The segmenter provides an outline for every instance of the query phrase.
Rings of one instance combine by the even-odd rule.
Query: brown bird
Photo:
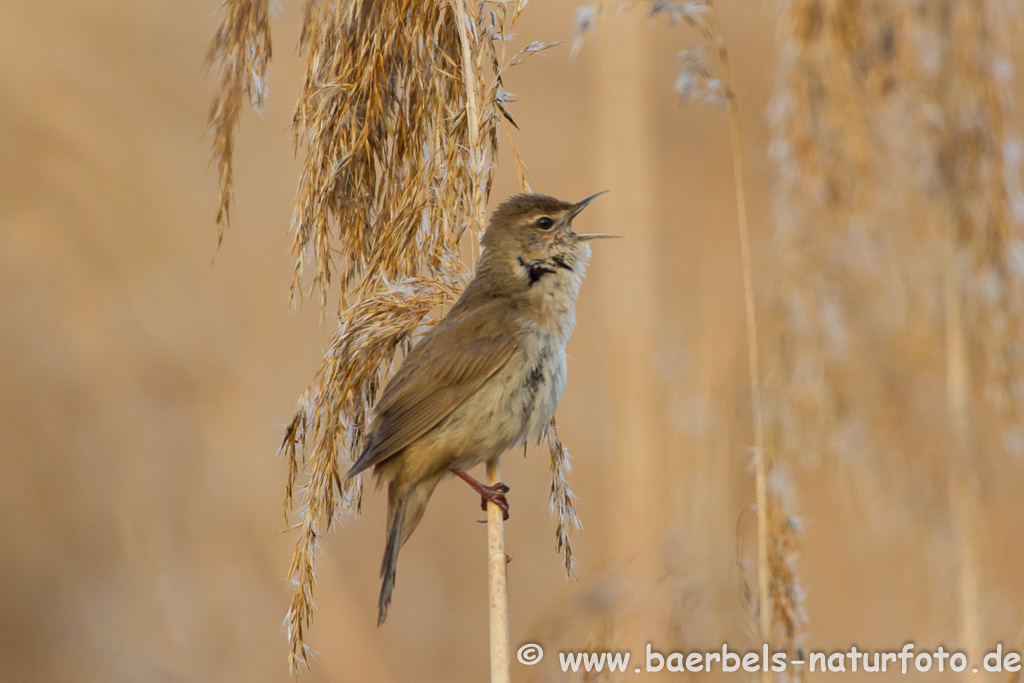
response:
[[[352,477],[373,466],[378,485],[388,482],[388,534],[381,571],[378,625],[384,623],[394,587],[399,550],[421,520],[431,494],[441,479],[452,473],[468,482],[482,497],[482,508],[491,500],[508,516],[507,485],[485,486],[465,472],[538,434],[554,413],[566,387],[566,344],[575,325],[575,302],[594,239],[611,235],[573,233],[572,221],[598,194],[573,204],[542,195],[528,194],[512,196],[496,209],[482,239],[483,251],[474,277],[453,307],[408,355],[381,395],[364,449],[346,476]]]

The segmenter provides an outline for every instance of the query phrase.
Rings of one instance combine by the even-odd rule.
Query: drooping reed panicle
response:
[[[217,163],[220,193],[216,219],[218,230],[218,244],[222,241],[225,228],[230,225],[230,214],[233,195],[233,164],[234,138],[245,101],[256,110],[262,106],[266,93],[266,74],[272,52],[268,10],[269,0],[228,0],[223,7],[223,18],[209,46],[207,57],[207,66],[220,71],[218,87],[209,111],[208,124],[213,131],[214,141],[212,147],[211,164]]]
[[[556,520],[555,543],[556,551],[562,555],[567,577],[576,578],[576,562],[571,545],[571,533],[583,527],[575,509],[576,496],[568,485],[568,473],[571,469],[570,454],[559,438],[555,426],[555,422],[553,418],[550,423],[542,432],[539,441],[547,444],[549,449],[551,482],[549,501],[549,510]]]

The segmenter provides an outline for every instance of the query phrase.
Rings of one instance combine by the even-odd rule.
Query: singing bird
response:
[[[598,194],[573,204],[535,193],[510,197],[495,210],[481,241],[483,248],[474,277],[453,307],[406,357],[378,400],[364,449],[346,476],[353,477],[373,466],[378,486],[388,483],[388,519],[385,551],[381,571],[378,626],[385,621],[393,592],[399,551],[420,521],[437,483],[450,474],[459,476],[481,495],[483,508],[488,500],[497,504],[508,518],[507,485],[485,486],[465,472],[538,435],[554,413],[566,386],[566,344],[575,325],[575,303],[594,239],[612,235],[573,233],[572,221]]]

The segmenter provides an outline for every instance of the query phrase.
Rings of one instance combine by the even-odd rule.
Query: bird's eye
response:
[[[550,229],[553,225],[553,220],[549,217],[543,216],[538,218],[536,222],[537,227],[542,230],[546,230]]]

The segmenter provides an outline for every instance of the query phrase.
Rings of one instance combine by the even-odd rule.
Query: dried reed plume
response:
[[[305,7],[299,47],[307,65],[293,119],[296,146],[305,152],[293,220],[295,268],[292,301],[315,292],[324,315],[336,290],[338,327],[323,363],[289,423],[281,449],[288,461],[285,510],[297,512],[299,536],[288,574],[296,590],[285,622],[290,643],[289,666],[293,679],[308,659],[304,633],[312,621],[317,541],[335,521],[359,513],[362,480],[341,478],[361,446],[379,389],[401,352],[406,351],[439,309],[456,298],[471,274],[458,249],[467,228],[476,239],[481,235],[496,157],[499,124],[513,119],[504,107],[513,97],[501,87],[504,70],[551,46],[537,41],[507,59],[506,43],[525,2],[498,3],[493,9],[482,2],[417,2],[413,0],[311,0]],[[230,200],[232,137],[242,91],[259,100],[269,51],[265,1],[229,0],[226,17],[211,49],[211,58],[226,66],[211,116],[217,136],[213,150],[222,172],[222,214],[226,218]],[[564,475],[568,458],[552,427],[546,433],[552,449],[553,488],[558,488],[559,542],[569,568],[572,560],[564,530],[576,521]],[[525,187],[526,171],[513,149],[517,170]],[[507,677],[507,615],[504,665]]]
[[[459,291],[467,275],[457,245],[466,227],[474,179],[466,167],[464,150],[470,147],[460,70],[461,46],[453,15],[445,5],[394,1],[374,4],[357,0],[350,2],[312,2],[306,6],[299,45],[307,66],[293,120],[297,145],[304,146],[305,158],[297,192],[293,249],[297,260],[292,299],[302,298],[303,277],[310,268],[322,311],[326,311],[332,278],[337,270],[340,287],[338,328],[321,369],[303,396],[288,429],[283,448],[290,464],[285,506],[300,513],[299,538],[288,574],[296,589],[286,621],[291,650],[288,661],[293,678],[307,661],[303,634],[312,619],[315,552],[318,536],[329,529],[334,517],[358,512],[362,479],[342,480],[340,475],[360,451],[377,393],[399,351],[407,347],[430,313]],[[309,480],[297,490],[300,468]]]
[[[224,4],[224,15],[208,49],[207,60],[208,67],[220,70],[218,87],[208,115],[208,123],[214,134],[211,161],[218,166],[220,194],[216,218],[218,229],[218,245],[223,238],[224,228],[230,225],[230,213],[233,194],[233,167],[234,135],[238,126],[244,97],[253,108],[261,107],[267,92],[265,79],[272,52],[268,15],[268,0],[230,0]]]
[[[665,14],[673,24],[684,21],[701,35],[703,44],[679,54],[680,68],[674,87],[682,98],[700,100],[725,109],[729,125],[737,209],[737,217],[743,277],[744,305],[747,335],[749,381],[753,420],[755,485],[757,520],[757,627],[761,641],[788,653],[793,661],[799,647],[800,627],[806,619],[802,607],[803,595],[796,570],[798,524],[793,515],[792,485],[778,459],[776,450],[766,441],[759,354],[759,341],[744,179],[738,106],[724,33],[712,0],[691,0],[686,2],[658,1],[652,3],[651,16]]]
[[[567,577],[576,578],[576,560],[572,553],[570,534],[574,531],[582,528],[582,524],[576,512],[574,503],[576,496],[568,485],[567,476],[571,469],[570,454],[559,438],[555,426],[555,420],[553,419],[542,433],[539,441],[548,444],[551,460],[550,464],[551,480],[549,508],[556,520],[555,543],[556,549],[563,557]]]
[[[979,486],[1011,465],[1005,455],[1019,453],[1021,408],[1022,248],[1015,164],[1020,153],[1005,131],[1007,61],[1002,56],[1010,39],[1010,5],[996,0],[951,1],[881,0],[836,3],[819,0],[785,1],[780,28],[784,57],[772,115],[775,139],[772,148],[779,172],[777,224],[784,269],[771,315],[770,433],[780,449],[792,457],[828,453],[842,455],[876,486],[885,480],[902,482],[897,496],[911,512],[925,498],[946,509],[960,557],[961,636],[973,657],[981,647],[978,560],[969,542]],[[901,477],[878,476],[900,468]]]

